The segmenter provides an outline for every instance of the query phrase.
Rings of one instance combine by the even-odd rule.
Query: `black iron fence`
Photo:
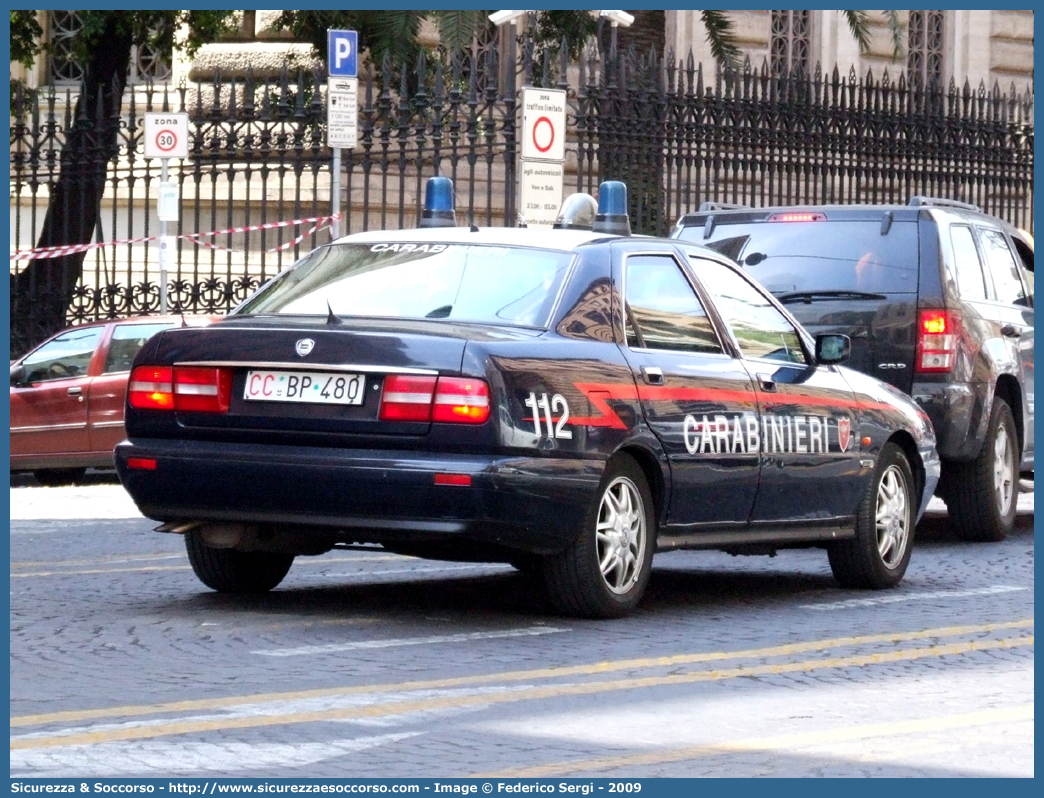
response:
[[[156,201],[161,165],[141,157],[144,112],[181,110],[189,114],[189,158],[171,164],[170,177],[180,188],[181,216],[172,227],[177,253],[166,288],[172,312],[223,313],[312,247],[330,239],[332,154],[325,144],[325,79],[317,73],[301,72],[270,79],[215,80],[176,87],[133,87],[111,118],[85,118],[69,91],[16,92],[11,107],[11,353],[17,355],[63,323],[159,312]],[[800,202],[900,202],[919,194],[969,201],[1031,232],[1033,223],[1033,94],[982,88],[927,88],[869,73],[773,77],[767,69],[746,69],[708,81],[691,57],[683,62],[631,53],[604,64],[593,55],[580,63],[519,61],[519,82],[567,89],[569,98],[566,189],[594,192],[601,179],[627,182],[634,231],[664,235],[679,215],[709,200],[759,206]],[[438,173],[454,179],[459,221],[490,225],[515,225],[518,117],[515,81],[503,79],[494,49],[444,62],[421,60],[408,68],[385,63],[360,75],[358,147],[342,154],[340,233],[415,225],[427,177]],[[66,197],[59,214],[77,214],[76,191],[102,191],[101,214],[89,222],[91,241],[59,241],[77,247],[60,253],[33,251],[52,197]],[[75,154],[63,145],[76,127],[91,134]],[[43,309],[59,305],[59,322]],[[118,147],[103,146],[114,130]]]

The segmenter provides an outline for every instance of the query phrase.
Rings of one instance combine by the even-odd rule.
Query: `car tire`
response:
[[[40,469],[32,472],[37,482],[44,486],[52,487],[73,485],[80,481],[86,473],[86,468],[57,468],[53,469]]]
[[[294,555],[264,552],[243,552],[232,549],[220,549],[207,546],[197,531],[191,530],[184,535],[187,553],[194,572],[203,584],[219,592],[256,594],[266,592],[276,587],[287,574],[294,560]]]
[[[947,499],[950,525],[956,537],[969,541],[1001,541],[1012,531],[1016,514],[1019,488],[1019,464],[1020,456],[1016,427],[1011,410],[1004,400],[995,397],[985,440],[978,456],[971,462],[952,464],[952,488]]]
[[[638,605],[648,583],[655,543],[655,520],[652,497],[645,477],[637,462],[630,455],[620,454],[610,460],[577,537],[563,552],[544,557],[542,562],[544,579],[548,594],[555,608],[566,615],[591,618],[612,618],[627,615]]]
[[[897,586],[907,570],[913,546],[917,496],[911,468],[903,450],[893,442],[888,442],[878,458],[873,477],[859,507],[854,538],[832,543],[827,547],[830,566],[837,581],[846,588],[882,589]]]

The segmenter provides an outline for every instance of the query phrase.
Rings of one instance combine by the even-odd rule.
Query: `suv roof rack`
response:
[[[948,207],[958,208],[972,211],[981,212],[981,208],[976,205],[955,200],[922,196],[912,196],[909,202],[909,206],[925,206]]]
[[[705,201],[699,206],[699,211],[703,212],[719,210],[733,210],[746,209],[751,207],[743,204],[738,204],[709,201]]]

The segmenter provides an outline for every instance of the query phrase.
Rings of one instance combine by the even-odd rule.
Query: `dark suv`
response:
[[[679,219],[671,237],[702,243],[734,259],[781,300],[811,333],[847,333],[853,343],[849,365],[908,392],[923,407],[935,426],[944,471],[937,492],[947,502],[954,531],[965,539],[1000,540],[1013,528],[1020,474],[1033,475],[1033,239],[1005,222],[964,203],[915,196],[908,205],[872,205],[753,208],[708,203]]]

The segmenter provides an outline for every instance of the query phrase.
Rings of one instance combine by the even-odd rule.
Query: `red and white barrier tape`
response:
[[[225,247],[199,240],[199,238],[259,231],[315,223],[311,229],[291,241],[264,251],[270,253],[288,249],[298,244],[309,236],[328,226],[331,222],[340,218],[339,214],[329,216],[315,217],[231,228],[203,233],[182,234],[174,237],[186,240],[198,245],[221,251],[236,251]],[[10,261],[17,261],[55,258],[103,247],[131,245],[160,240],[158,236],[145,237],[85,244],[45,247],[28,250],[17,250],[11,253]]]

